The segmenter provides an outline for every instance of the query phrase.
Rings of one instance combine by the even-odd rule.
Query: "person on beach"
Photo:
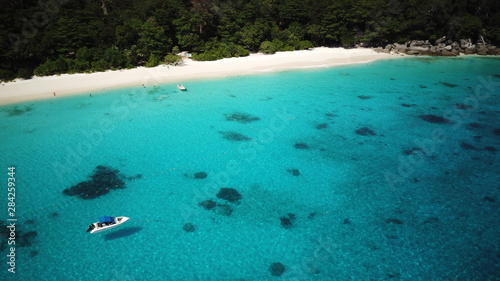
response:
[[[54,91],[53,96],[56,96],[56,93]]]

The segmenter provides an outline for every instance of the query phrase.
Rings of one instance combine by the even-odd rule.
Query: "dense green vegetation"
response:
[[[17,77],[29,78],[33,75],[99,71],[140,66],[150,67],[162,63],[177,63],[177,58],[173,55],[180,50],[194,52],[193,59],[212,60],[234,56],[244,56],[256,51],[271,53],[282,50],[298,50],[320,45],[349,47],[359,43],[377,45],[414,39],[433,40],[445,35],[452,39],[471,38],[475,41],[481,36],[493,43],[500,43],[500,1],[496,0],[271,0],[117,0],[2,0],[0,21],[0,79],[8,80]]]

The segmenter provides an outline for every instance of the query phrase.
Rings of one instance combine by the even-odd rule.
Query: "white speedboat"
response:
[[[180,84],[176,86],[178,87],[177,88],[182,91],[186,91],[186,87],[184,85]]]
[[[86,232],[90,232],[91,234],[108,230],[115,228],[116,228],[130,219],[129,217],[123,217],[125,216],[116,217],[104,216],[99,218],[99,221],[90,225]]]

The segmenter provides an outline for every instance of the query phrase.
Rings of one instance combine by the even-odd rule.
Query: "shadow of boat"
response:
[[[105,235],[104,238],[106,240],[112,240],[127,237],[132,235],[142,230],[144,228],[140,227],[127,227],[129,228],[124,228]]]

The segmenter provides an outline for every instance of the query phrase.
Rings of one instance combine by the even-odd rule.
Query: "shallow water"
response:
[[[0,154],[1,182],[7,187],[7,168],[15,165],[17,234],[15,275],[7,272],[7,248],[2,251],[5,280],[278,280],[497,280],[500,269],[499,197],[500,101],[500,60],[496,58],[431,58],[419,57],[332,68],[282,72],[222,79],[186,82],[187,92],[179,92],[173,84],[126,89],[0,107]],[[99,164],[118,170],[126,186],[93,199],[63,195],[64,190],[88,179]],[[97,234],[84,233],[88,226],[102,215],[127,216],[132,219],[119,229]],[[231,203],[216,197],[221,187],[235,188],[243,196],[239,202]],[[275,262],[283,263],[285,271],[281,277],[272,276],[268,268]],[[216,201],[218,206],[207,211],[197,204],[208,199]],[[3,187],[5,212],[1,219],[7,220],[7,190]],[[186,222],[195,225],[194,233],[182,230]],[[292,227],[282,227],[280,218],[289,218]],[[206,178],[196,179],[193,174],[202,171],[208,173]]]

